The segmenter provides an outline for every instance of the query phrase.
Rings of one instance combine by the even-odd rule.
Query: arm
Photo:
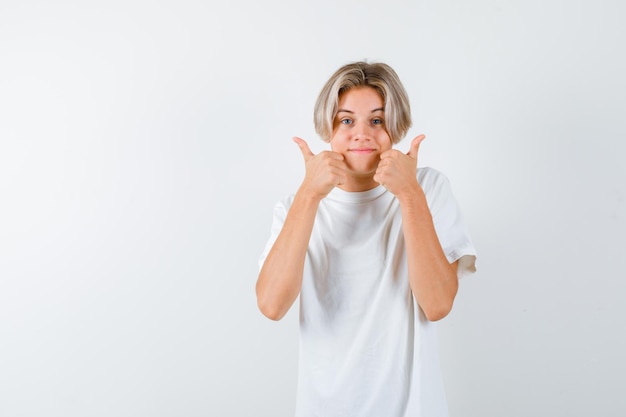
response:
[[[287,215],[282,229],[266,258],[259,275],[256,286],[256,290],[258,307],[264,315],[273,320],[280,320],[287,312],[297,297],[301,289],[303,271],[306,253],[319,201],[308,196],[301,188],[296,195]]]
[[[450,312],[458,289],[457,262],[450,264],[445,256],[438,239],[424,193],[419,184],[415,182],[406,192],[397,196],[400,202],[407,255],[410,287],[419,305],[428,319],[432,321],[440,320]]]
[[[304,139],[294,138],[301,150],[305,159],[306,169],[305,179],[295,195],[294,200],[288,212],[281,231],[269,252],[261,269],[256,286],[257,301],[259,308],[264,315],[273,320],[280,320],[287,312],[299,294],[301,289],[305,258],[315,218],[320,201],[337,185],[345,182],[345,162],[340,154],[333,152],[323,152],[317,155],[313,155]]]
[[[383,153],[374,179],[390,190],[399,200],[402,214],[403,230],[406,246],[408,264],[409,282],[413,294],[428,320],[434,321],[442,319],[450,312],[458,287],[457,262],[450,264],[445,256],[438,239],[424,193],[416,178],[417,156],[419,145],[425,136],[421,135],[413,140],[410,151],[406,155],[394,149]]]

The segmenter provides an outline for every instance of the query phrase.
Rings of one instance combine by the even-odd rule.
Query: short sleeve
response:
[[[445,175],[431,168],[423,168],[418,171],[418,180],[422,186],[426,196],[436,232],[445,255],[450,263],[458,261],[458,274],[459,278],[472,273],[476,271],[476,251],[458,204],[453,194],[449,180]]]
[[[270,236],[259,259],[259,269],[261,269],[268,254],[282,229],[287,213],[293,199],[293,196],[286,197],[275,205],[273,211],[273,217]]]

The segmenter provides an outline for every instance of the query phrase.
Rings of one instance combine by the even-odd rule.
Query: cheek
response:
[[[382,150],[384,151],[392,149],[393,144],[392,144],[391,140],[387,134],[384,139],[383,139],[379,142]]]
[[[347,147],[346,142],[347,144],[347,142],[344,137],[336,132],[334,132],[329,143],[332,151],[340,153],[346,149]]]

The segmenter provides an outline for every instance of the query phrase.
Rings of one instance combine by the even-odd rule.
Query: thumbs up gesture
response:
[[[332,151],[323,151],[316,155],[311,151],[306,141],[294,136],[293,140],[299,147],[302,153],[305,163],[306,174],[299,191],[304,192],[313,197],[322,200],[335,186],[344,184],[347,179],[347,167],[343,155]]]
[[[404,192],[409,190],[417,184],[416,174],[417,166],[417,158],[420,144],[425,139],[425,135],[419,135],[413,139],[409,151],[405,154],[397,150],[393,149],[384,152],[380,155],[381,160],[378,165],[374,178],[375,181],[381,184],[396,196],[400,196]]]

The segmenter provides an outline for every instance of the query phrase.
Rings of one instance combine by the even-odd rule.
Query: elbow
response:
[[[424,315],[428,320],[433,322],[438,321],[446,317],[451,312],[456,295],[458,291],[458,280],[456,276],[456,271],[452,278],[450,279],[451,285],[448,286],[446,291],[440,293],[438,297],[428,299],[429,303],[424,306],[427,308],[423,308]]]
[[[278,321],[282,319],[286,312],[282,310],[271,304],[265,303],[258,299],[257,302],[258,307],[262,314],[269,319],[274,321]]]
[[[435,307],[426,309],[422,309],[425,316],[428,321],[435,322],[440,320],[444,318],[449,314],[452,309],[452,302],[448,305],[439,305]]]
[[[423,312],[426,319],[432,322],[438,321],[446,317],[452,310],[455,297],[456,293],[456,287],[454,292],[448,296],[441,299],[436,300],[428,300],[431,302],[425,304],[424,306],[420,306]]]
[[[257,305],[261,313],[266,317],[274,321],[278,321],[282,319],[286,313],[286,310],[282,308],[279,304],[265,293],[259,289],[258,285],[256,291],[257,301]]]

